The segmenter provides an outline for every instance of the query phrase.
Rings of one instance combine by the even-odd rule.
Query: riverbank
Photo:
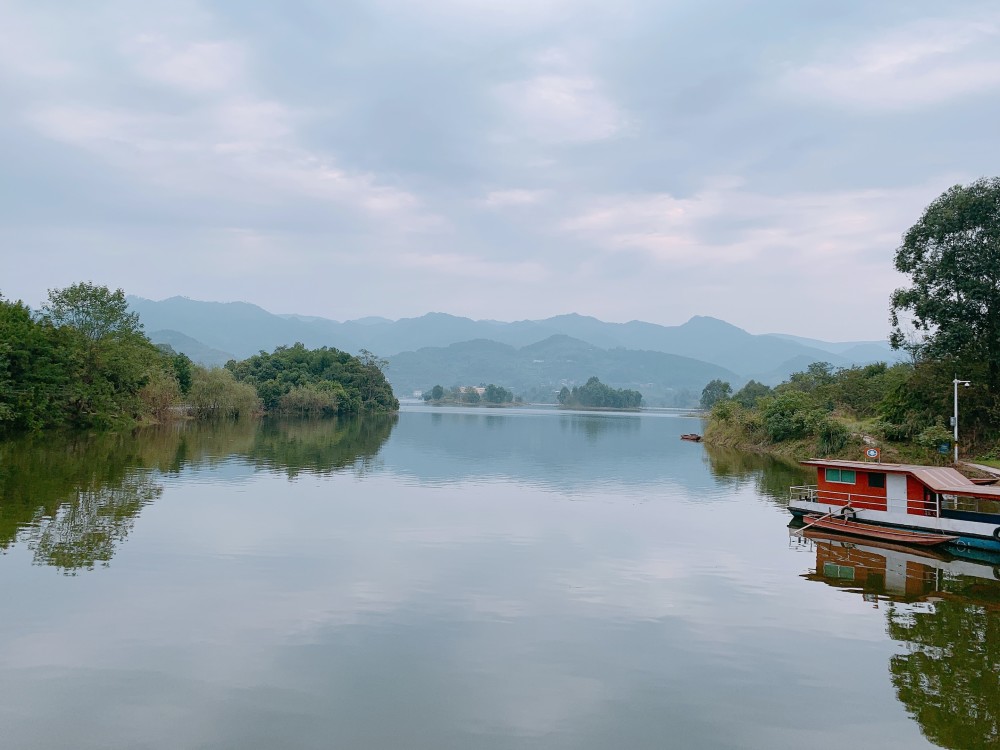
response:
[[[849,460],[863,460],[865,449],[873,447],[879,450],[881,463],[905,463],[923,465],[953,466],[971,477],[978,478],[992,476],[984,467],[975,466],[979,459],[970,457],[967,461],[960,461],[957,466],[951,462],[951,453],[944,454],[914,443],[892,442],[880,439],[857,428],[858,424],[842,420],[837,422],[847,433],[846,441],[835,449],[823,445],[821,436],[817,435],[772,442],[762,433],[754,431],[739,423],[724,423],[718,420],[706,419],[702,441],[707,445],[745,452],[771,456],[794,462],[820,457]]]

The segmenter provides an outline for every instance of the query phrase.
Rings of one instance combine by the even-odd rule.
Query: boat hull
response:
[[[929,532],[958,537],[948,546],[959,552],[966,550],[982,550],[994,553],[1000,553],[1000,539],[997,535],[1000,525],[931,517],[914,516],[908,514],[869,510],[856,510],[857,520],[868,525],[919,532]],[[796,518],[803,518],[810,515],[823,515],[831,512],[838,513],[842,512],[844,506],[794,498],[789,502],[789,510]]]
[[[805,520],[809,529],[825,530],[845,535],[921,547],[932,547],[958,541],[959,537],[931,532],[925,532],[896,529],[869,523],[854,521],[843,518],[826,517],[818,516],[813,517],[807,516]]]

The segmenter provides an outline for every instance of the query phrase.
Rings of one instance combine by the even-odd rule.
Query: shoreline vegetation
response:
[[[267,413],[301,416],[331,416],[398,410],[399,405],[384,374],[386,361],[365,350],[357,357],[330,347],[310,350],[298,343],[216,368],[204,368],[166,345],[155,346],[146,335],[136,313],[129,311],[124,292],[86,282],[50,291],[47,303],[38,311],[0,296],[0,435],[65,428],[102,430],[173,421],[192,415],[200,419],[257,416]]]
[[[879,363],[862,367],[835,369],[827,363],[817,362],[772,389],[752,381],[733,394],[727,383],[711,382],[704,393],[707,414],[703,440],[710,445],[776,456],[793,461],[816,457],[863,460],[866,448],[879,448],[881,462],[950,465],[953,459],[953,434],[940,415],[950,411],[951,379],[939,363],[923,362],[891,365]],[[961,417],[962,452],[968,460],[981,463],[996,462],[1000,449],[994,427],[975,422],[978,407],[977,393],[961,393],[969,417]]]
[[[893,259],[896,270],[909,277],[909,285],[895,290],[890,297],[891,347],[909,354],[909,362],[837,369],[819,361],[773,388],[751,381],[734,394],[729,384],[715,379],[703,389],[701,404],[710,411],[705,437],[707,443],[801,458],[809,455],[860,458],[865,447],[879,447],[883,460],[944,465],[952,463],[955,447],[952,418],[957,418],[960,458],[985,465],[1000,460],[1000,277],[997,273],[997,258],[1000,254],[1000,178],[993,177],[951,187],[930,204],[917,222],[905,233]]]

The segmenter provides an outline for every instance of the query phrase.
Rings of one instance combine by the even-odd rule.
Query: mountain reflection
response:
[[[327,474],[347,469],[362,473],[369,470],[396,423],[395,414],[342,420],[220,422],[216,424],[182,424],[112,434],[35,436],[0,442],[0,552],[20,543],[32,551],[35,564],[54,566],[67,573],[107,565],[132,528],[142,508],[162,495],[161,478],[193,468],[209,468],[235,460],[255,470],[282,472],[292,479],[302,473]]]
[[[805,577],[859,593],[876,606],[885,605],[886,633],[904,646],[906,652],[890,657],[889,672],[898,698],[918,724],[926,738],[944,748],[1000,748],[1000,565],[900,549],[844,541],[813,539],[816,550],[816,572]]]

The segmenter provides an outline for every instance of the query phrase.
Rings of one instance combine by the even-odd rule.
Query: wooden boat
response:
[[[868,528],[873,527],[943,536],[956,537],[955,546],[963,549],[973,549],[1000,554],[1000,486],[975,483],[951,467],[885,463],[836,459],[811,459],[802,463],[816,470],[816,484],[791,487],[788,508],[795,517],[828,515],[845,517]]]
[[[697,442],[702,442],[702,436],[698,434],[689,433],[687,434],[683,434],[679,437],[683,440],[687,440]]]
[[[956,541],[959,537],[949,535],[927,532],[918,532],[892,528],[851,520],[841,517],[826,517],[814,515],[805,517],[806,525],[809,529],[820,529],[851,536],[885,541],[900,544],[930,547]]]
[[[803,537],[817,541],[836,544],[846,547],[877,551],[882,551],[886,554],[896,552],[943,562],[954,560],[956,558],[946,550],[925,546],[918,547],[877,539],[861,539],[855,536],[817,527],[812,527],[803,531]]]

